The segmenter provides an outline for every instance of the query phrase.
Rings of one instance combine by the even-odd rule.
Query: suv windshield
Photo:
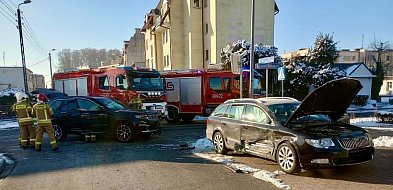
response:
[[[164,90],[163,88],[162,81],[160,77],[145,78],[135,77],[130,77],[131,87],[132,90]]]
[[[122,110],[128,109],[126,107],[119,103],[113,100],[106,98],[97,98],[96,100],[102,105],[103,105],[107,108],[113,111]]]

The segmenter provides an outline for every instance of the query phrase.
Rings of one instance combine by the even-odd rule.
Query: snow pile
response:
[[[0,129],[13,128],[19,127],[18,123],[16,121],[0,120]]]
[[[393,137],[387,136],[381,136],[375,139],[373,139],[374,146],[377,147],[393,147]]]
[[[248,166],[243,164],[235,163],[234,161],[234,157],[225,155],[215,154],[213,151],[213,146],[211,142],[207,138],[203,138],[196,141],[193,145],[196,149],[193,151],[195,155],[205,159],[212,160],[224,164],[228,168],[237,173],[252,174],[254,177],[262,180],[271,183],[277,187],[283,189],[291,189],[291,187],[283,183],[282,180],[277,178],[278,174],[284,174],[281,172],[274,172],[274,173],[259,169]]]
[[[0,92],[0,97],[7,96],[14,96],[14,94],[16,94],[18,92],[23,92],[25,91],[20,88],[8,88],[6,89],[5,89],[1,91]]]
[[[386,130],[386,128],[391,129],[393,130],[393,124],[381,123],[380,124],[378,118],[374,117],[366,117],[364,118],[360,118],[350,119],[350,123],[353,125],[365,128],[370,128],[375,129]]]
[[[211,141],[207,138],[202,138],[204,139],[200,139],[196,141],[196,142],[191,145],[195,147],[194,153],[195,152],[204,152],[213,151],[213,145]]]
[[[4,162],[8,164],[12,164],[15,162],[9,158],[2,153],[0,153],[0,160],[6,161]]]

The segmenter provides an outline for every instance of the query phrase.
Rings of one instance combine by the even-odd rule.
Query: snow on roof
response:
[[[18,92],[23,92],[25,91],[20,88],[8,88],[6,89],[5,89],[1,91],[0,92],[0,97],[7,96],[12,96]]]

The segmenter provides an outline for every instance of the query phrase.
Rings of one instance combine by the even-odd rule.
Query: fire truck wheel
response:
[[[188,123],[192,121],[195,117],[195,115],[193,114],[183,114],[181,117],[183,121],[183,122]]]
[[[53,124],[52,127],[53,125],[55,139],[58,141],[62,141],[66,139],[67,135],[68,135],[67,132],[64,127],[61,126],[57,124]]]
[[[121,142],[129,142],[134,140],[135,138],[134,136],[135,134],[130,124],[126,123],[119,123],[116,128],[116,138]]]
[[[168,114],[165,118],[165,120],[169,123],[175,123],[179,121],[180,120],[179,115],[176,109],[174,108],[168,108]]]

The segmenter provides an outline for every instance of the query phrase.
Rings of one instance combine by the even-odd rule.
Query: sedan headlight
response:
[[[329,138],[323,138],[321,139],[305,139],[306,143],[316,148],[320,148],[327,149],[330,147],[334,147],[335,145],[333,141]]]

